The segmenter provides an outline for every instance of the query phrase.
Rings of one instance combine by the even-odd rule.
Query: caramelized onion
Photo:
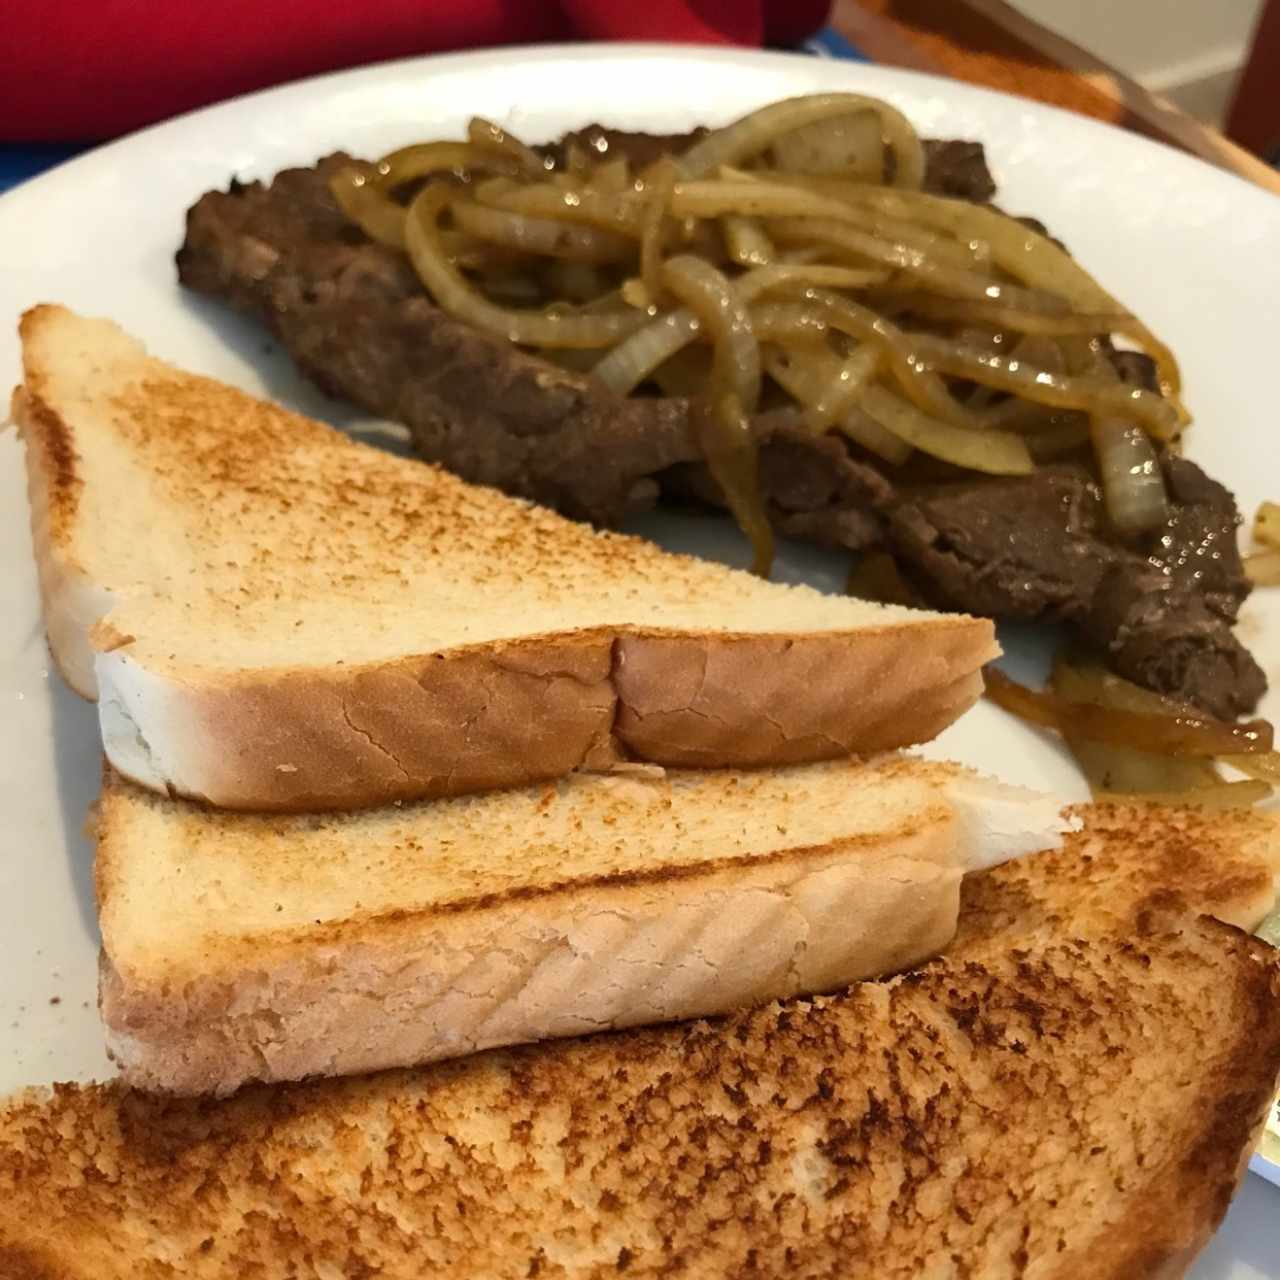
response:
[[[1249,754],[1228,754],[1221,757],[1221,762],[1253,778],[1272,784],[1280,785],[1280,753],[1272,752]]]
[[[737,523],[751,542],[753,553],[752,572],[762,577],[769,577],[775,553],[773,533],[760,491],[758,450],[752,436],[749,421],[731,394],[714,404],[694,400],[691,411],[691,423],[707,465]]]
[[[805,407],[805,419],[808,426],[818,432],[833,428],[891,464],[902,465],[912,453],[911,446],[873,419],[854,404],[875,372],[880,359],[879,350],[868,345],[859,348],[849,360],[843,363],[828,350],[819,354],[808,350],[801,359],[777,347],[765,353],[765,367],[771,378]]]
[[[640,238],[644,208],[641,196],[633,191],[615,194],[597,192],[585,187],[562,189],[551,183],[539,183],[496,194],[484,202],[496,207],[530,215],[586,224]]]
[[[822,389],[808,407],[806,417],[813,430],[824,430],[859,402],[866,388],[877,372],[882,359],[882,352],[872,344],[864,344],[845,359],[823,366],[824,377]]]
[[[883,101],[857,94],[828,93],[788,99],[759,109],[728,126],[714,131],[692,145],[679,160],[681,172],[685,178],[699,178],[727,164],[733,165],[760,154],[781,137],[818,121],[836,119],[860,111],[873,111],[879,120],[882,134],[895,156],[895,186],[916,189],[922,184],[925,168],[924,149],[913,128],[902,113]]]
[[[846,178],[823,177],[790,171],[772,173],[721,166],[721,177],[737,181],[774,182],[829,196],[843,205],[843,219],[883,238],[913,244],[957,265],[989,268],[991,263],[990,245],[980,238],[961,239],[929,228],[906,216],[893,216],[863,202],[864,183]]]
[[[1253,540],[1262,548],[1244,558],[1244,569],[1250,581],[1257,586],[1280,586],[1280,504],[1264,500],[1258,508],[1252,527]]]
[[[793,248],[782,248],[777,255],[777,262],[784,264],[808,265],[819,263],[822,259],[829,256],[829,246],[811,244]]]
[[[1058,414],[1045,425],[1032,428],[1019,426],[1017,430],[1023,437],[1031,455],[1037,463],[1053,460],[1078,451],[1091,441],[1089,421],[1084,415]]]
[[[740,214],[725,215],[722,221],[726,249],[730,260],[744,267],[758,267],[772,264],[776,255],[774,245],[762,228],[758,219]]]
[[[1173,404],[1152,392],[1120,382],[1085,375],[1077,376],[1056,374],[992,352],[982,351],[929,335],[914,335],[913,344],[920,357],[938,371],[1018,394],[1029,400],[1061,408],[1078,409],[1100,414],[1131,417],[1158,439],[1167,440],[1177,435],[1180,424]]]
[[[1267,783],[1251,779],[1240,781],[1223,781],[1187,790],[1174,790],[1162,792],[1148,791],[1141,793],[1140,798],[1143,802],[1215,810],[1246,808],[1271,798],[1272,788]],[[1117,793],[1100,790],[1094,794],[1098,800],[1127,798],[1127,793]]]
[[[508,309],[494,305],[471,287],[447,258],[439,241],[438,219],[453,197],[453,192],[428,187],[413,200],[406,221],[406,249],[425,287],[441,307],[483,330],[505,336],[511,342],[548,347],[605,347],[633,332],[644,323],[644,317],[636,312],[552,314]]]
[[[632,181],[630,164],[626,156],[620,156],[616,159],[601,164],[591,176],[591,185],[594,190],[606,194],[617,194],[632,188]]]
[[[1017,683],[994,667],[986,668],[986,694],[994,703],[1030,722],[1093,741],[1107,742],[1176,757],[1210,757],[1271,752],[1273,744],[1273,727],[1263,719],[1235,725],[1190,712],[1168,715],[1130,711],[1084,702],[1071,701],[1049,692],[1033,690]]]
[[[1188,418],[1178,399],[1178,370],[1169,351],[1054,242],[996,209],[923,193],[924,148],[904,117],[891,106],[856,94],[820,94],[773,104],[698,139],[681,155],[662,156],[635,173],[627,156],[571,141],[558,163],[487,120],[474,119],[463,142],[429,142],[399,149],[373,165],[352,162],[329,180],[341,208],[377,242],[406,253],[437,304],[460,319],[578,370],[590,368],[602,383],[625,396],[649,382],[700,402],[693,423],[730,507],[752,538],[758,570],[772,555],[750,427],[761,387],[761,343],[766,343],[771,396],[798,406],[811,431],[835,431],[896,466],[918,452],[962,468],[994,474],[1025,474],[1039,462],[1095,449],[1111,521],[1122,533],[1153,529],[1168,513],[1155,440],[1171,453]],[[1106,354],[1109,337],[1130,338],[1156,361],[1163,395],[1120,383]],[[1256,580],[1280,580],[1280,544],[1245,561]]]
[[[473,146],[493,151],[504,157],[525,175],[536,178],[544,175],[555,166],[550,157],[544,157],[496,124],[477,115],[469,121],[467,131],[468,140]]]
[[[805,423],[816,433],[824,432],[856,402],[875,373],[881,357],[880,351],[872,346],[862,346],[843,362],[833,354],[794,356],[778,348],[769,349],[764,356],[764,366],[769,375],[805,407]]]
[[[629,239],[610,231],[488,207],[471,201],[459,200],[452,205],[453,220],[459,229],[479,239],[524,251],[574,262],[600,264],[623,261],[632,250]]]
[[[388,193],[403,185],[441,174],[451,174],[461,177],[468,176],[474,170],[511,174],[519,171],[505,156],[467,143],[434,142],[407,146],[392,152],[382,158],[375,167],[375,180],[380,188]]]
[[[950,392],[936,373],[919,359],[915,351],[915,341],[885,317],[858,303],[825,290],[810,289],[805,294],[830,327],[863,341],[873,342],[882,346],[886,354],[888,367],[909,399],[924,413],[956,426],[973,427],[982,425]]]
[[[663,281],[667,289],[697,316],[714,347],[713,379],[709,397],[713,404],[726,395],[733,394],[742,413],[754,413],[759,397],[761,373],[759,344],[752,330],[749,311],[728,278],[703,260],[689,255],[679,255],[666,261],[663,267]]]
[[[893,465],[900,466],[910,458],[913,452],[912,446],[900,437],[889,431],[863,410],[855,406],[844,412],[835,422],[835,429],[867,450]]]
[[[1131,421],[1113,417],[1095,417],[1092,421],[1092,437],[1099,468],[1105,506],[1110,523],[1121,533],[1134,534],[1152,529],[1166,522],[1170,513],[1162,469],[1149,436]]]
[[[1252,529],[1252,538],[1266,546],[1280,549],[1280,504],[1264,500],[1260,505],[1256,514]]]
[[[1068,730],[1063,736],[1082,769],[1094,795],[1113,794],[1183,794],[1190,790],[1219,786],[1223,780],[1211,758],[1176,758],[1133,747],[1085,739]],[[1059,654],[1053,665],[1050,684],[1053,692],[1071,702],[1089,702],[1122,710],[1167,715],[1173,710],[1155,693],[1123,681],[1092,660],[1080,655]]]
[[[593,374],[620,395],[627,395],[652,375],[655,370],[672,356],[697,338],[702,326],[697,317],[686,307],[661,316],[616,346],[593,367]]]
[[[1124,314],[1127,318],[1123,333],[1141,346],[1156,362],[1165,393],[1176,398],[1182,384],[1173,354],[1144,324],[1132,317],[1068,253],[1045,236],[990,207],[919,192],[888,191],[867,184],[850,197],[895,216],[909,217],[953,234],[957,239],[982,241],[989,245],[994,263],[1025,284],[1053,293],[1081,312]]]
[[[815,309],[802,303],[764,302],[751,307],[752,328],[760,342],[771,341],[783,345],[826,350],[826,339],[829,331],[824,319]]]
[[[808,290],[815,286],[856,290],[880,283],[886,278],[883,272],[836,265],[813,264],[809,265],[787,263],[752,269],[734,280],[734,287],[740,300],[748,304],[770,292]]]
[[[991,268],[989,248],[983,240],[959,241],[917,225],[905,219],[893,218],[862,207],[851,206],[851,222],[881,239],[903,244],[922,251],[937,261],[959,267],[989,272]]]
[[[932,418],[885,388],[873,386],[867,388],[861,399],[861,408],[879,424],[908,444],[926,454],[960,467],[990,474],[1005,475],[1028,474],[1035,468],[1024,439],[1017,435],[993,430],[978,431],[954,425]]]
[[[1068,730],[1064,736],[1082,767],[1095,795],[1140,794],[1145,799],[1163,802],[1228,807],[1248,805],[1268,797],[1272,784],[1280,783],[1280,755],[1273,751],[1222,755],[1215,760],[1207,757],[1174,757],[1139,748],[1085,739]],[[1167,718],[1197,714],[1186,705],[1135,685],[1106,670],[1097,660],[1084,655],[1060,654],[1054,664],[1051,680],[1052,691],[1071,702],[1084,702],[1122,711],[1153,714]],[[1226,764],[1249,776],[1247,782],[1227,782],[1216,765]]]
[[[818,241],[851,253],[862,259],[901,271],[913,279],[918,287],[956,298],[983,300],[998,294],[1010,295],[1010,306],[1025,298],[1028,309],[1065,312],[1065,305],[1047,297],[1040,299],[1024,290],[1014,290],[998,283],[988,274],[938,262],[924,250],[903,243],[884,240],[837,219],[817,217],[797,217],[781,220],[773,230],[783,243]]]
[[[1004,302],[992,302],[977,298],[962,299],[912,290],[899,296],[898,303],[914,315],[930,318],[976,324],[1000,330],[1008,329],[1023,333],[1048,336],[1109,334],[1120,331],[1128,318],[1122,314],[1085,313],[1063,310],[1025,310]]]
[[[1243,560],[1244,569],[1250,581],[1256,586],[1280,586],[1280,550],[1271,549],[1247,555]]]
[[[405,208],[392,199],[390,193],[401,185],[443,173],[466,175],[472,170],[516,172],[507,156],[466,143],[452,142],[434,142],[408,146],[389,153],[374,165],[352,165],[341,170],[330,179],[329,187],[343,211],[373,239],[392,248],[405,249]]]
[[[713,345],[712,377],[706,403],[695,410],[695,425],[709,469],[721,489],[727,504],[752,542],[754,553],[753,571],[767,577],[773,556],[773,537],[759,488],[758,455],[748,420],[759,399],[761,376],[759,344],[751,328],[749,313],[728,278],[700,258],[680,254],[663,264],[663,283],[697,317]]]
[[[564,260],[553,260],[546,264],[542,274],[544,282],[556,297],[566,299],[571,303],[596,304],[605,292],[602,274],[598,267],[589,263]]]
[[[709,382],[712,358],[710,349],[704,344],[690,344],[674,354],[653,372],[652,378],[665,396],[695,400],[703,394]]]
[[[847,593],[853,596],[882,603],[918,608],[921,604],[919,596],[904,580],[893,558],[885,552],[872,551],[862,554],[852,570],[846,584]]]
[[[715,218],[731,212],[766,218],[793,218],[842,219],[847,208],[839,202],[803,189],[762,181],[732,181],[720,179],[680,182],[672,190],[671,210],[678,217]]]
[[[343,213],[373,240],[390,248],[404,250],[406,209],[394,201],[376,184],[369,166],[349,166],[340,170],[329,179],[328,186]]]
[[[646,183],[644,206],[640,227],[640,274],[650,306],[656,304],[661,297],[664,287],[662,273],[663,227],[668,213],[676,176],[675,163],[667,157],[658,161]]]
[[[868,181],[882,181],[885,169],[885,147],[881,123],[877,114],[866,109],[806,124],[781,135],[773,143],[771,156],[779,169],[806,174],[835,174]]]

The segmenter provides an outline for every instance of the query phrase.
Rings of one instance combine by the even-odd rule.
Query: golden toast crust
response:
[[[0,1275],[76,1280],[170,1275],[282,1277],[303,1270],[386,1277],[788,1276],[905,1279],[927,1273],[1035,1280],[1179,1276],[1221,1219],[1280,1071],[1280,962],[1264,944],[1195,912],[1231,903],[1259,827],[1250,819],[1107,810],[1062,853],[1042,855],[970,878],[965,924],[954,952],[895,981],[859,984],[841,996],[777,1004],[726,1019],[493,1053],[416,1072],[246,1091],[225,1102],[160,1100],[110,1086],[58,1086],[51,1099],[19,1098],[0,1114]],[[1145,865],[1167,817],[1182,878],[1154,901]],[[1219,876],[1213,861],[1235,841],[1236,870]],[[1096,891],[1075,917],[1070,904],[1086,886]]]
[[[161,1101],[111,1086],[58,1089],[52,1104],[18,1103],[0,1122],[0,1240],[54,1277],[160,1276],[175,1258],[183,1274],[284,1276],[311,1259],[344,1274],[538,1276],[675,1275],[917,1276],[956,1257],[971,1276],[1138,1277],[1178,1272],[1221,1220],[1280,1066],[1280,978],[1262,946],[1213,922],[1190,922],[1119,945],[1097,940],[1015,951],[987,962],[939,962],[894,983],[858,986],[847,996],[770,1007],[714,1026],[698,1024],[489,1055],[426,1071],[246,1092],[225,1103]],[[1152,1053],[1143,1033],[1178,1038],[1167,1052]]]
[[[892,972],[938,952],[954,932],[966,851],[945,786],[957,769],[892,758],[865,765],[843,762],[756,774],[699,771],[657,778],[595,777],[477,800],[438,802],[333,818],[216,814],[152,796],[108,772],[97,814],[96,882],[104,950],[100,1002],[111,1051],[129,1084],[168,1092],[225,1094],[252,1080],[283,1080],[419,1064],[494,1046],[711,1014]],[[1029,821],[1029,842],[1056,838],[1057,817],[1050,828]]]

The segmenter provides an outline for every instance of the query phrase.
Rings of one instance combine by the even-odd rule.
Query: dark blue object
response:
[[[0,193],[88,149],[93,143],[84,142],[68,144],[0,144]]]
[[[870,58],[832,27],[826,27],[804,42],[804,50],[815,55],[856,61],[869,62]]]

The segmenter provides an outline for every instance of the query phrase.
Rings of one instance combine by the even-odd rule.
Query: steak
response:
[[[1231,630],[1248,588],[1235,538],[1238,515],[1231,495],[1188,460],[1165,458],[1165,473],[1174,502],[1167,525],[1130,544],[1109,536],[1098,486],[1084,466],[1060,466],[1023,477],[974,479],[900,494],[890,506],[885,527],[886,544],[925,598],[942,606],[1008,619],[1063,622],[1098,647],[1115,671],[1129,680],[1229,719],[1253,709],[1266,688],[1265,675]]]
[[[187,236],[176,260],[183,285],[221,298],[265,321],[305,374],[327,392],[409,427],[417,452],[474,482],[492,485],[599,524],[612,524],[657,499],[656,472],[700,457],[685,401],[621,398],[588,377],[567,372],[453,318],[429,302],[405,256],[366,239],[343,215],[329,191],[326,179],[351,158],[337,153],[312,168],[283,171],[268,187],[254,182],[204,196],[188,213]]]
[[[177,262],[181,283],[253,315],[268,326],[307,376],[328,393],[407,426],[419,455],[464,476],[600,525],[612,525],[666,497],[720,504],[720,494],[702,462],[686,399],[617,395],[587,375],[568,371],[453,318],[430,302],[405,256],[370,241],[344,217],[329,191],[326,180],[351,157],[338,153],[311,167],[283,171],[269,184],[232,182],[228,192],[208,192],[191,208]],[[1236,511],[1231,495],[1187,461],[1165,460],[1173,506],[1168,526],[1139,544],[1121,543],[1107,528],[1096,484],[1084,467],[1061,467],[1007,480],[955,472],[940,484],[906,483],[839,435],[814,436],[790,410],[761,413],[753,421],[769,518],[782,533],[856,551],[879,545],[891,550],[926,598],[942,606],[995,617],[1062,620],[1101,648],[1116,672],[1221,716],[1252,709],[1266,685],[1260,669],[1232,634],[1232,625],[1248,587],[1235,546]],[[927,142],[929,189],[961,198],[988,200],[995,190],[979,143]],[[560,142],[629,156],[640,167],[689,138],[623,133],[591,124]],[[1128,381],[1153,383],[1146,358],[1114,351],[1111,358]]]
[[[925,189],[936,194],[980,203],[989,201],[996,191],[996,186],[986,162],[984,149],[981,143],[963,140],[937,139],[924,141],[926,161]]]

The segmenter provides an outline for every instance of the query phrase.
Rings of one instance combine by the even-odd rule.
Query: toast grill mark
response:
[[[75,519],[82,482],[77,469],[78,457],[60,417],[41,400],[38,381],[35,386],[15,389],[13,415],[21,415],[29,423],[37,444],[46,473],[49,493],[47,508],[53,538],[63,538]]]
[[[355,932],[424,920],[436,916],[453,916],[492,910],[511,903],[526,903],[543,899],[580,897],[586,892],[645,887],[702,878],[711,879],[724,872],[744,868],[798,864],[824,857],[856,857],[859,851],[871,852],[886,842],[909,841],[925,828],[950,821],[949,811],[940,804],[909,824],[864,835],[846,836],[829,844],[789,846],[767,852],[707,858],[697,862],[613,872],[533,885],[522,885],[499,891],[448,900],[417,909],[397,909],[354,915],[340,921],[318,921],[294,931],[274,930],[271,936],[287,944],[292,940],[330,942]],[[229,941],[241,940],[233,935],[221,935]],[[761,888],[759,892],[782,892]]]

